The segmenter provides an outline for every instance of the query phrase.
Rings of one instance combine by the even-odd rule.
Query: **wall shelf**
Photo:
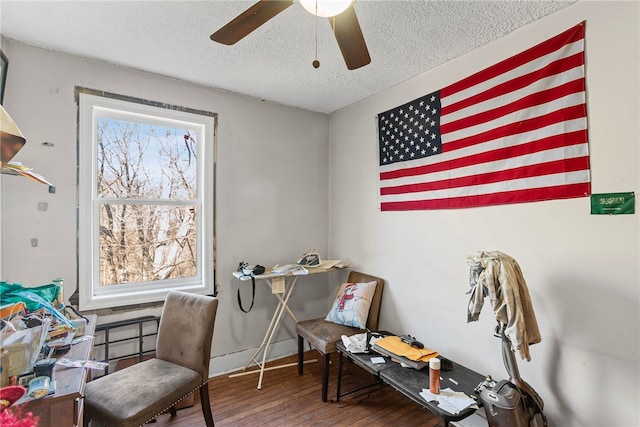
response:
[[[44,177],[34,172],[33,172],[32,168],[27,167],[18,162],[10,162],[5,165],[1,170],[0,168],[0,173],[8,175],[22,176],[43,184],[48,185],[49,189],[49,193],[55,193],[55,186]]]

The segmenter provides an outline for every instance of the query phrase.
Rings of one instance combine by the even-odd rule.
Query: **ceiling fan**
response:
[[[372,62],[353,6],[354,0],[298,0],[307,11],[319,17],[328,17],[335,36],[348,69],[353,70],[364,66]],[[249,8],[210,36],[211,40],[227,45],[234,44],[283,11],[293,4],[297,0],[261,0]],[[314,67],[320,66],[317,59],[314,63]]]

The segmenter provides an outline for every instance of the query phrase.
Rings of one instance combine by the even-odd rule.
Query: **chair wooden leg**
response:
[[[175,417],[177,415],[177,411],[175,405],[169,408],[169,412],[171,416],[171,417]]]
[[[298,335],[298,373],[299,375],[303,375],[303,369],[304,363],[303,359],[304,351],[304,339],[302,336]]]
[[[330,357],[330,353],[323,353],[323,357],[322,380],[322,401],[325,402],[327,401],[328,391],[328,379],[329,375]]]
[[[204,384],[200,389],[200,395],[201,405],[206,424],[207,427],[214,427],[214,423],[210,404],[208,384]]]

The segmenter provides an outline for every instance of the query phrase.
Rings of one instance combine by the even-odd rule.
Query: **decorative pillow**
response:
[[[325,319],[331,322],[348,326],[364,329],[366,326],[369,310],[376,287],[377,281],[363,283],[343,283],[338,291],[331,309]]]

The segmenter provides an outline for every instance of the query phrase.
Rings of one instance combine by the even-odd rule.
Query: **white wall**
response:
[[[330,183],[330,251],[334,257],[351,256],[358,268],[387,279],[381,316],[382,329],[412,334],[431,347],[477,371],[505,379],[499,340],[492,336],[495,320],[490,308],[485,307],[479,322],[466,324],[468,269],[465,258],[479,250],[501,250],[519,261],[529,286],[543,341],[532,347],[532,362],[518,361],[522,376],[542,395],[551,426],[639,426],[639,377],[640,323],[639,284],[640,236],[639,215],[591,216],[589,198],[468,209],[412,212],[380,212],[377,202],[376,115],[451,83],[536,44],[586,19],[586,67],[592,182],[592,193],[639,191],[640,140],[639,123],[639,2],[585,2],[579,3],[389,90],[331,115]]]
[[[46,186],[13,176],[4,176],[1,184],[2,212],[2,280],[29,286],[48,283],[55,277],[64,277],[66,300],[76,288],[76,105],[74,99],[74,86],[80,86],[218,113],[216,210],[217,214],[217,279],[220,301],[214,337],[213,356],[221,356],[242,352],[240,356],[211,366],[216,371],[241,367],[251,354],[248,350],[258,346],[274,310],[276,300],[264,284],[258,283],[255,306],[249,314],[242,314],[235,299],[238,281],[231,276],[240,261],[269,265],[294,261],[307,250],[316,247],[325,255],[328,243],[327,232],[328,116],[287,107],[225,92],[196,86],[171,79],[31,47],[11,40],[4,40],[2,47],[10,62],[5,99],[5,106],[27,139],[27,143],[14,159],[30,166],[56,184],[56,194],[48,194]],[[292,308],[317,316],[326,312],[328,276],[308,278],[300,281]],[[295,348],[293,323],[288,321],[275,340],[287,340],[288,352]],[[243,284],[244,306],[248,307],[251,295],[250,282]],[[42,201],[49,203],[47,212],[37,211],[37,204]],[[31,238],[39,239],[38,247],[31,247]],[[53,147],[42,146],[43,141],[53,143]],[[148,313],[125,313],[129,317]]]

